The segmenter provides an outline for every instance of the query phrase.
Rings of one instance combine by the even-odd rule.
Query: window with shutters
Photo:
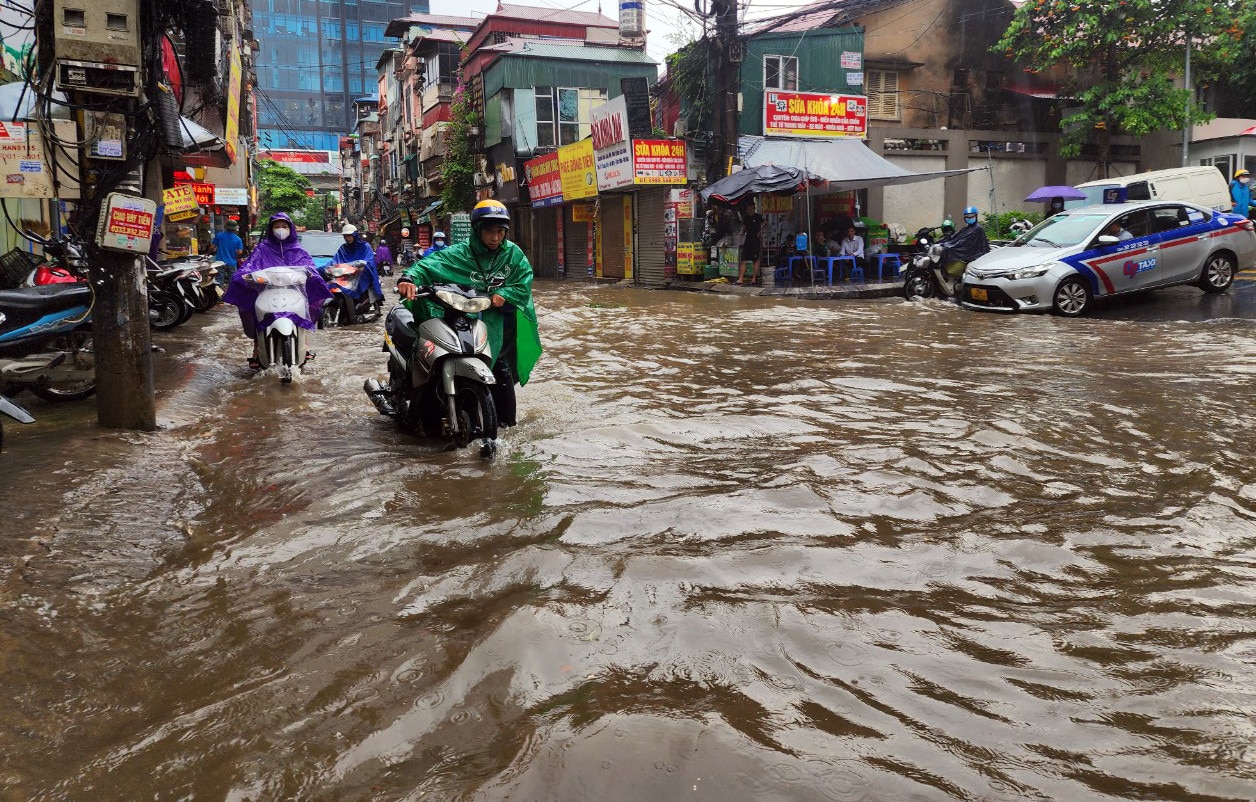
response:
[[[868,100],[868,117],[875,119],[901,120],[901,110],[899,102],[899,73],[895,71],[873,70],[868,70],[865,77]]]

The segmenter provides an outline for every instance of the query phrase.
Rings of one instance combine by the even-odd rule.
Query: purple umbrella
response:
[[[1028,202],[1031,201],[1048,202],[1055,198],[1061,198],[1065,200],[1083,200],[1087,197],[1084,192],[1078,190],[1071,186],[1044,186],[1037,189],[1024,199]]]

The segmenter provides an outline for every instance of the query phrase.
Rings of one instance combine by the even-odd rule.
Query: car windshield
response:
[[[1060,248],[1074,246],[1092,237],[1098,228],[1111,215],[1106,213],[1066,213],[1059,214],[1040,223],[1011,244],[1016,247],[1037,247]]]
[[[338,234],[323,232],[311,232],[307,231],[300,234],[299,244],[313,257],[332,257],[344,243],[344,237]]]

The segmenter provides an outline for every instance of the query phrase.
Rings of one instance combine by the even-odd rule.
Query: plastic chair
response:
[[[833,280],[834,262],[842,258],[837,256],[813,256],[812,273],[813,281],[818,281],[824,279],[827,285],[833,285]]]
[[[778,266],[774,268],[774,282],[776,286],[789,286],[793,283],[791,267],[787,266],[783,267]]]
[[[854,273],[859,267],[855,257],[848,255],[840,255],[829,258],[838,263],[838,278],[842,279],[842,266],[845,265],[848,267],[846,278],[850,279]]]
[[[892,278],[901,267],[902,263],[899,255],[894,253],[880,253],[875,256],[877,267],[878,282],[882,282],[884,269],[889,266],[893,272],[890,273]]]

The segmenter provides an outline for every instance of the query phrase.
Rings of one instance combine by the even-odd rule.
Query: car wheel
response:
[[[1089,307],[1091,300],[1090,290],[1080,278],[1070,277],[1061,282],[1057,287],[1053,296],[1053,307],[1056,314],[1067,317],[1077,317],[1083,314]]]
[[[1234,259],[1226,253],[1218,253],[1211,256],[1205,264],[1198,285],[1205,291],[1211,293],[1221,293],[1230,287],[1234,280],[1236,273],[1236,265]]]

